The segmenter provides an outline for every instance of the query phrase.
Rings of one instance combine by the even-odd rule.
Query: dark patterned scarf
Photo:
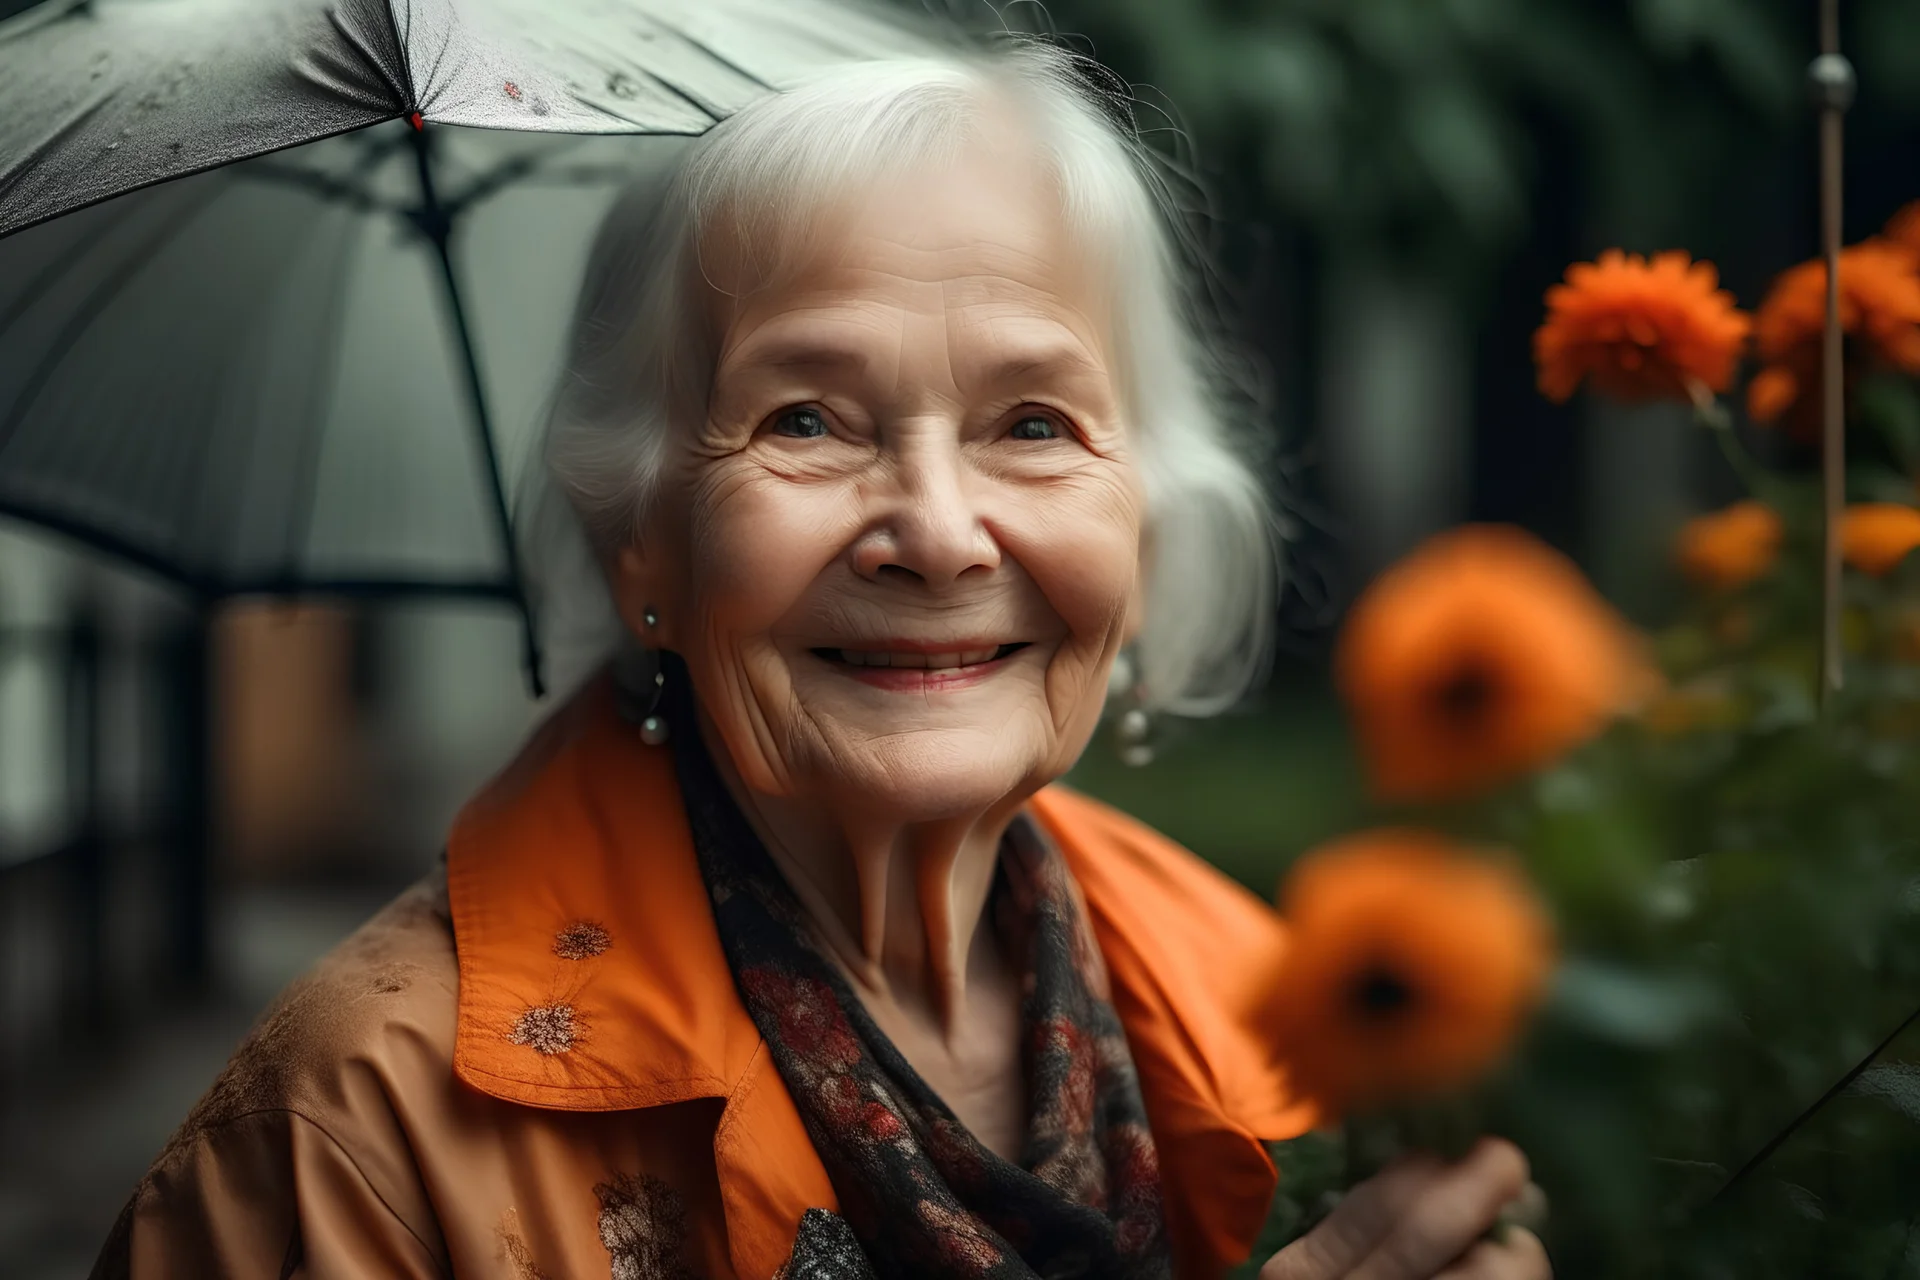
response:
[[[1089,1277],[1117,1280],[1164,1280],[1171,1275],[1156,1154],[1122,1026],[1100,989],[1098,952],[1062,859],[1035,824],[1023,816],[1007,832],[990,911],[1024,960],[1023,1045],[1029,1127],[1018,1164],[1002,1159],[975,1139],[872,1021],[836,966],[813,945],[796,899],[726,789],[699,739],[682,672],[675,671],[668,695],[676,760],[695,846],[736,986],[799,1110],[862,1255],[829,1267],[816,1260],[788,1274],[1024,1280]],[[845,1231],[820,1233],[852,1253]]]

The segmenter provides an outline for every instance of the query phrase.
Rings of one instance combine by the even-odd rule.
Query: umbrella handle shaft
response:
[[[480,370],[467,311],[450,250],[452,215],[439,201],[432,173],[430,146],[425,129],[416,127],[410,136],[416,157],[422,206],[414,222],[435,252],[461,359],[463,372],[502,542],[505,561],[522,624],[523,653],[530,690],[536,698],[544,696],[545,686],[538,637],[521,567],[484,384]]]

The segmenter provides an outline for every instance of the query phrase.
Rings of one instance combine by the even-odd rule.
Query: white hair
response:
[[[1034,42],[1001,49],[866,63],[757,100],[686,146],[667,181],[639,182],[606,218],[593,248],[545,435],[546,493],[523,522],[532,596],[549,654],[575,670],[606,655],[621,637],[600,567],[607,553],[635,537],[665,459],[670,423],[703,414],[716,355],[700,249],[717,232],[750,249],[749,277],[765,282],[784,268],[832,195],[956,152],[1016,113],[1059,192],[1071,239],[1113,291],[1112,334],[1120,401],[1141,474],[1147,509],[1146,607],[1132,665],[1137,695],[1147,708],[1198,717],[1229,708],[1265,673],[1279,583],[1276,525],[1251,455],[1253,410],[1238,400],[1195,273],[1201,268],[1161,164],[1133,132],[1127,97],[1098,80],[1098,68],[1056,47]]]

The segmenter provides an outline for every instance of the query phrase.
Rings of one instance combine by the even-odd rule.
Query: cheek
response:
[[[1104,651],[1122,639],[1139,567],[1142,541],[1142,503],[1122,478],[1102,478],[1067,486],[1042,488],[1022,495],[1023,500],[1005,514],[997,531],[1004,545],[1030,576],[1068,629],[1068,644],[1078,650]]]
[[[848,519],[856,504],[841,485],[791,485],[758,473],[719,473],[703,478],[693,491],[688,533],[689,592],[705,625],[722,641],[738,642],[767,631],[801,599],[826,567],[843,551],[851,536]]]

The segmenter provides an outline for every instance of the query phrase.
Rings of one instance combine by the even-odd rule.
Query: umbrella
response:
[[[535,689],[539,666],[505,498],[558,351],[593,224],[619,189],[662,159],[671,142],[631,135],[693,135],[796,74],[916,47],[919,38],[887,15],[821,0],[52,0],[0,24],[0,510],[126,557],[211,599],[240,594],[430,594],[505,599],[521,609]]]

